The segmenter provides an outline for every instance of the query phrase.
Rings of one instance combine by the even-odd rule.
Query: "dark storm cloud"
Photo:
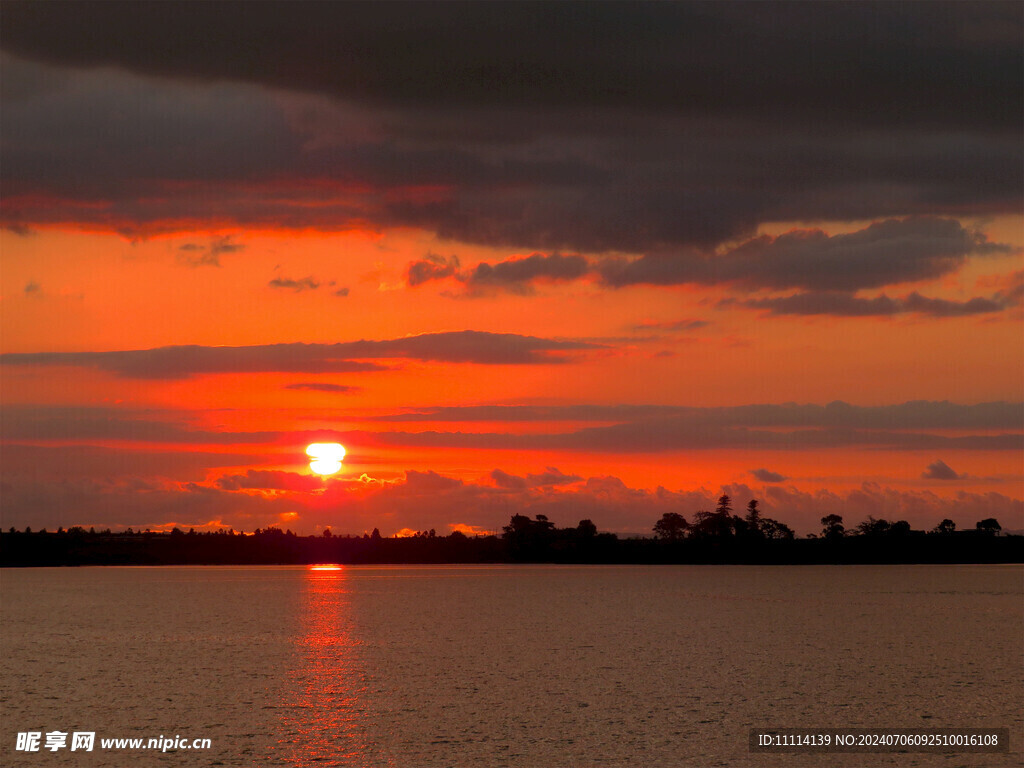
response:
[[[925,479],[948,480],[953,480],[960,479],[960,475],[957,473],[943,461],[938,460],[928,465],[926,470],[921,476]]]
[[[785,481],[787,477],[781,474],[762,468],[760,469],[750,470],[750,474],[754,476],[759,481],[767,483],[777,483]]]
[[[19,55],[71,66],[115,66],[147,74],[212,82],[226,78],[321,93],[366,103],[438,103],[451,107],[510,104],[527,107],[569,105],[709,113],[812,115],[821,121],[996,124],[1016,130],[1020,118],[1021,10],[1018,4],[922,4],[688,3],[627,4],[493,3],[447,4],[409,3],[230,3],[5,3],[2,9],[3,47]],[[991,100],[993,91],[1007,92],[1006,100]],[[324,67],[325,57],[340,64]]]
[[[298,161],[301,151],[282,111],[271,108],[266,94],[255,88],[221,83],[198,89],[169,81],[152,81],[113,71],[58,72],[4,55],[2,73],[4,96],[4,177],[20,191],[43,193],[47,188],[80,198],[126,195],[161,188],[168,198],[173,197],[173,185],[194,181],[240,180],[284,172]],[[52,87],[40,89],[33,86],[38,79],[54,80]],[[220,245],[229,246],[233,243],[223,237]]]
[[[59,223],[87,223],[132,235],[215,222],[289,227],[420,226],[462,241],[548,251],[664,253],[669,266],[644,262],[618,280],[678,282],[678,274],[705,270],[704,255],[720,242],[751,235],[764,221],[859,220],[921,214],[972,215],[1020,211],[1024,171],[1019,132],[1022,110],[1021,6],[1011,3],[753,3],[194,4],[6,3],[1,6],[6,102],[3,114],[4,224],[16,228]],[[911,253],[909,272],[925,268]]]
[[[911,313],[937,317],[954,317],[1001,312],[1010,305],[998,297],[992,298],[976,297],[963,302],[925,297],[915,292],[901,298],[891,298],[885,294],[871,298],[858,298],[848,293],[836,292],[808,292],[782,297],[746,300],[739,303],[743,306],[766,310],[775,315],[827,315],[849,317],[888,316]],[[737,302],[722,302],[727,305]]]
[[[201,374],[274,372],[329,373],[385,370],[380,364],[359,361],[372,358],[400,359],[493,365],[510,364],[555,364],[569,361],[562,353],[593,349],[598,346],[582,342],[550,340],[529,336],[471,331],[459,331],[420,335],[388,340],[365,340],[333,344],[288,343],[239,347],[186,345],[140,350],[101,352],[73,352],[7,353],[0,356],[0,362],[7,365],[32,365],[93,367],[126,378],[151,379],[178,379]]]
[[[984,234],[968,230],[955,220],[931,217],[913,217],[903,220],[888,220],[874,223],[859,231],[831,236],[820,230],[799,230],[774,237],[766,235],[748,241],[719,255],[680,259],[669,256],[648,255],[631,262],[609,260],[602,267],[606,281],[615,286],[634,284],[735,283],[756,287],[783,288],[797,287],[821,291],[847,291],[939,277],[957,269],[972,255],[1005,255],[1015,251],[1011,246],[989,242]]]

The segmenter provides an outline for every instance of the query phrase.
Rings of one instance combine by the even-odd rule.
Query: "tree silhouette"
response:
[[[653,529],[657,538],[665,540],[674,541],[682,539],[690,526],[681,514],[673,512],[663,514],[661,519],[657,521]]]
[[[704,510],[699,510],[694,515],[694,522],[691,526],[691,534],[699,538],[715,536],[719,530],[716,513],[711,512]]]
[[[728,495],[723,494],[719,499],[715,512],[698,511],[694,516],[695,522],[692,528],[692,532],[699,537],[728,538],[736,528],[732,514],[731,500]]]
[[[539,557],[544,555],[548,548],[553,537],[554,525],[546,515],[539,514],[532,520],[524,515],[517,514],[512,516],[509,524],[503,527],[502,538],[509,542],[511,551],[518,557]]]
[[[791,540],[795,537],[793,530],[785,524],[770,518],[762,518],[761,523],[761,533],[765,539],[784,540]]]
[[[870,536],[881,536],[889,533],[891,525],[886,519],[877,519],[869,515],[868,518],[857,526],[857,531],[859,535]]]
[[[976,530],[987,535],[995,535],[1002,530],[1001,526],[995,518],[986,518],[976,523]]]
[[[744,519],[747,534],[755,537],[759,537],[763,535],[762,528],[762,520],[758,507],[758,500],[752,498],[747,505],[747,513]]]
[[[820,522],[823,526],[822,537],[828,539],[837,539],[842,538],[845,534],[845,529],[842,516],[831,514],[821,518]]]
[[[554,523],[550,521],[546,515],[540,514],[535,515],[535,530],[542,536],[554,530]]]
[[[87,530],[77,526],[52,532],[13,529],[0,533],[0,566],[29,566],[132,564],[293,564],[332,561],[350,563],[421,562],[793,562],[1024,562],[1024,536],[1004,532],[995,517],[979,521],[969,535],[954,535],[955,523],[944,519],[929,537],[922,531],[912,531],[906,520],[889,521],[870,517],[854,529],[861,535],[842,540],[842,547],[827,541],[828,534],[841,535],[843,518],[835,514],[822,518],[827,539],[795,541],[789,525],[758,515],[761,536],[741,538],[749,522],[717,511],[700,513],[696,525],[687,530],[686,521],[679,513],[667,513],[653,526],[656,537],[619,539],[614,533],[599,533],[592,521],[584,519],[575,527],[558,528],[546,517],[514,516],[505,530],[504,540],[493,535],[468,537],[458,530],[445,537],[430,529],[405,538],[381,538],[378,530],[360,535],[338,534],[300,536],[273,526],[247,534],[225,530],[183,533],[180,528],[171,531]],[[718,521],[729,519],[737,535],[720,539]],[[664,541],[689,537],[694,539],[678,546],[665,545]]]
[[[533,522],[528,516],[517,514],[511,517],[509,525],[503,526],[503,538],[509,539],[522,534],[529,530],[532,526]]]
[[[890,525],[888,532],[888,535],[895,536],[906,536],[911,530],[909,522],[905,520],[898,520]]]

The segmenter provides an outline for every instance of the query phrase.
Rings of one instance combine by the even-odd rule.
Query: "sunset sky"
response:
[[[2,417],[1,526],[251,530],[273,525],[299,532],[497,531],[514,513],[547,514],[560,528],[590,517],[601,530],[646,533],[667,510],[691,517],[726,491],[741,509],[750,498],[801,534],[820,530],[819,518],[835,512],[851,526],[871,515],[930,529],[947,516],[962,528],[995,516],[1007,530],[1024,528],[1024,47],[1024,6],[1019,3],[405,4],[4,3],[0,7],[3,106],[0,112]],[[328,440],[347,448],[342,471],[325,479],[309,471],[306,445]]]

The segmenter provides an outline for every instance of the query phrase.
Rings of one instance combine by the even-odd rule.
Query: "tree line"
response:
[[[187,564],[438,563],[767,563],[1024,562],[1024,536],[1000,535],[1001,525],[993,518],[980,519],[973,530],[958,531],[952,520],[944,519],[929,531],[913,530],[905,520],[890,521],[870,516],[849,530],[840,515],[831,514],[821,518],[822,531],[799,539],[788,525],[761,514],[757,499],[749,501],[742,516],[733,513],[731,497],[722,495],[714,511],[697,511],[689,522],[680,512],[666,512],[653,525],[651,537],[623,537],[599,530],[589,518],[574,526],[559,529],[546,515],[514,515],[498,534],[468,536],[459,531],[440,536],[432,529],[401,537],[382,537],[378,529],[363,535],[337,535],[328,529],[315,536],[302,536],[273,526],[248,534],[226,529],[213,532],[110,530],[59,528],[54,532],[10,529],[0,535],[0,566]]]
[[[656,538],[669,541],[677,541],[686,538],[734,538],[750,540],[793,540],[795,536],[791,528],[782,522],[761,515],[758,500],[751,499],[746,508],[746,514],[742,517],[733,514],[731,496],[721,495],[714,512],[698,511],[691,525],[680,513],[666,513],[654,524],[653,531]],[[846,529],[842,515],[830,514],[820,519],[822,527],[820,538],[834,541],[849,535],[877,536],[904,536],[913,532],[907,520],[890,521],[869,516],[852,530]],[[973,532],[989,535],[996,535],[1003,529],[996,518],[987,518],[977,522]],[[927,533],[951,535],[956,532],[956,523],[948,518],[943,520]],[[818,534],[811,533],[807,538],[819,538]]]

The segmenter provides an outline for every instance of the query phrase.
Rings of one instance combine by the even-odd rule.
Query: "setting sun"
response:
[[[341,468],[345,453],[344,447],[337,443],[313,443],[307,447],[306,452],[310,459],[310,468],[314,473],[326,476],[338,472]]]

